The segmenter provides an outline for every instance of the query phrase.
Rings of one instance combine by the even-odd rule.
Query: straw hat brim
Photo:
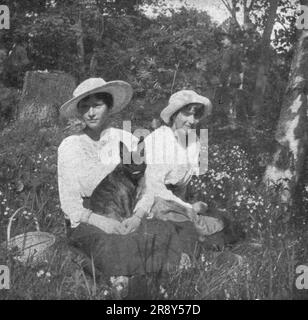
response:
[[[207,98],[197,94],[195,94],[193,98],[189,101],[185,101],[181,102],[178,101],[173,103],[169,103],[161,112],[160,116],[163,121],[167,124],[169,124],[171,116],[186,105],[192,103],[199,103],[204,105],[204,109],[205,115],[210,115],[212,110],[212,105],[211,101]]]
[[[117,81],[112,81],[108,82],[102,86],[96,88],[88,91],[71,99],[65,103],[61,106],[60,111],[61,115],[65,117],[65,118],[78,117],[79,115],[77,107],[78,103],[84,98],[92,94],[99,93],[104,93],[102,92],[110,93],[113,97],[113,105],[110,111],[111,114],[117,113],[124,109],[130,101],[133,95],[133,90],[131,86],[127,82],[119,80],[115,80]]]

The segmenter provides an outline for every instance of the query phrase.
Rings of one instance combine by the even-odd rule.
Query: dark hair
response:
[[[97,99],[101,100],[105,103],[109,110],[110,109],[113,107],[113,97],[110,93],[104,92],[99,92],[101,93],[97,93],[89,95],[85,97],[81,100],[79,102],[77,106],[78,109],[80,103],[84,101],[86,101],[92,96],[93,96]]]
[[[173,114],[170,118],[170,124],[172,127],[175,118],[180,112],[185,113],[193,114],[195,117],[195,118],[199,119],[203,117],[205,112],[205,108],[204,104],[198,103],[190,103],[184,106]]]

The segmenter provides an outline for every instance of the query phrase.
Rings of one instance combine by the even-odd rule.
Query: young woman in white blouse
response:
[[[84,121],[85,125],[85,129],[80,133],[68,137],[63,140],[58,149],[58,182],[61,207],[64,212],[66,220],[70,224],[72,228],[75,228],[82,222],[96,227],[107,233],[124,234],[130,231],[129,227],[131,218],[121,223],[115,220],[94,213],[88,209],[83,207],[83,199],[91,196],[92,192],[102,179],[108,175],[120,163],[119,150],[119,141],[123,141],[131,152],[138,139],[128,132],[114,128],[110,128],[108,124],[109,116],[114,113],[119,112],[130,102],[133,93],[131,86],[127,83],[123,81],[116,81],[106,82],[100,78],[90,78],[81,83],[75,90],[73,94],[74,97],[62,106],[60,112],[65,118],[77,117]]]
[[[182,90],[175,93],[170,97],[168,105],[162,111],[160,115],[165,124],[146,137],[145,142],[145,154],[147,166],[141,186],[141,198],[135,208],[135,212],[145,212],[149,216],[154,216],[161,219],[178,222],[187,221],[192,221],[201,237],[215,233],[223,229],[223,225],[222,221],[212,217],[197,214],[200,209],[206,210],[206,204],[199,202],[191,204],[186,201],[186,188],[188,183],[193,175],[200,175],[200,167],[206,168],[208,159],[201,159],[201,145],[196,130],[197,126],[202,119],[211,113],[212,105],[209,99],[198,94],[191,90]],[[175,209],[174,204],[178,205]],[[206,163],[200,163],[204,160]],[[207,145],[202,146],[207,148]]]

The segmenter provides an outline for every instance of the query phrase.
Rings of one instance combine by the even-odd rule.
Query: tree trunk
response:
[[[282,186],[281,191],[281,198],[282,202],[292,204],[295,193],[295,188],[298,182],[302,172],[306,152],[307,126],[307,90],[308,68],[308,30],[303,30],[300,35],[294,55],[291,68],[288,85],[286,91],[275,137],[277,144],[276,152],[274,154],[272,162],[266,169],[264,177],[264,182],[270,187],[276,185]]]
[[[272,0],[270,3],[269,13],[262,38],[262,46],[260,60],[257,75],[256,81],[253,101],[252,108],[255,116],[258,118],[261,109],[263,105],[266,86],[268,75],[269,64],[270,56],[270,50],[271,36],[273,29],[275,21],[278,4],[279,0]]]
[[[81,78],[85,75],[85,58],[84,41],[83,43],[84,37],[83,29],[82,25],[81,14],[80,12],[79,15],[78,20],[75,27],[76,36],[77,52],[79,61]]]
[[[29,120],[43,124],[49,123],[50,124],[55,123],[58,117],[59,111],[59,107],[66,101],[71,98],[73,90],[75,89],[75,79],[70,75],[60,71],[49,72],[33,71],[35,72],[29,71],[26,74],[21,99],[18,110],[18,120]]]
[[[98,62],[98,55],[97,48],[94,48],[94,50],[91,58],[90,63],[89,71],[90,77],[96,77],[96,73]]]
[[[96,16],[96,28],[95,41],[94,45],[93,54],[90,61],[89,73],[91,77],[93,77],[97,76],[97,74],[98,56],[101,49],[102,40],[103,32],[104,34],[105,23],[103,15],[100,12],[98,8],[97,7]]]
[[[5,70],[4,66],[7,59],[7,50],[5,48],[1,48],[0,46],[0,80],[1,84],[3,82],[4,74],[4,70]]]

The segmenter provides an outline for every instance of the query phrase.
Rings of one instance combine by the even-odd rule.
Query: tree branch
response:
[[[255,1],[256,0],[251,0],[250,4],[247,9],[249,10],[247,11],[251,11],[253,5]]]
[[[227,0],[221,0],[221,1],[227,9],[231,15],[237,25],[240,27],[240,25],[237,19],[236,14],[235,8],[234,6],[232,7]],[[232,3],[233,5],[235,1],[233,0]]]
[[[221,0],[222,2],[225,6],[232,16],[233,16],[233,13],[232,8],[228,2],[227,0]]]

